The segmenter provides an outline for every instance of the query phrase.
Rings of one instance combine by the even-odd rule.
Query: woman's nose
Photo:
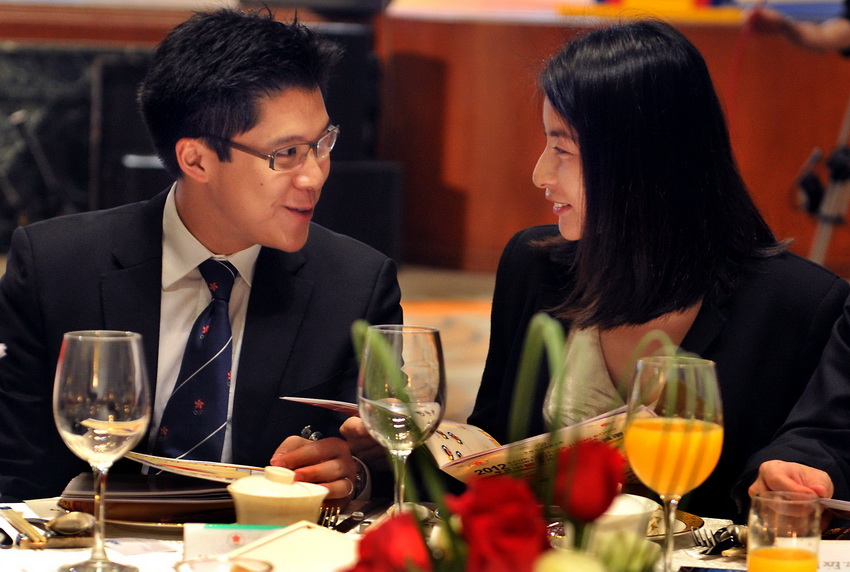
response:
[[[539,188],[546,188],[552,186],[552,175],[553,171],[549,165],[550,161],[548,160],[547,153],[544,151],[539,157],[532,174],[532,183]]]

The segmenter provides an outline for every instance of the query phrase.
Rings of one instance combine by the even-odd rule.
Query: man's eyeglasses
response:
[[[314,142],[307,142],[291,145],[274,150],[267,154],[225,138],[207,135],[205,137],[221,141],[232,148],[269,161],[269,168],[275,171],[285,171],[297,168],[304,164],[311,148],[315,153],[318,160],[328,157],[336,143],[339,133],[339,127],[333,125],[328,127],[324,135]]]

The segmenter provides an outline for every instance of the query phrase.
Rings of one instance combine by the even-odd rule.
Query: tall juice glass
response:
[[[822,507],[817,495],[784,491],[769,491],[760,493],[753,497],[749,518],[747,569],[751,572],[817,572],[819,563],[818,558]]]
[[[704,482],[714,469],[720,457],[723,441],[722,409],[714,362],[694,357],[680,356],[657,356],[638,360],[628,405],[628,416],[624,442],[627,458],[632,469],[641,482],[660,496],[665,512],[664,572],[672,570],[673,533],[676,521],[676,511],[682,496]]]

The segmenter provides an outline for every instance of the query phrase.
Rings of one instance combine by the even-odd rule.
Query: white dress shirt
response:
[[[166,200],[163,217],[162,267],[160,329],[156,389],[151,426],[158,429],[165,407],[175,385],[189,334],[198,315],[204,310],[211,300],[211,295],[197,266],[210,257],[229,261],[239,272],[232,291],[229,306],[229,313],[233,337],[232,348],[233,353],[226,432],[221,462],[232,462],[231,424],[234,391],[238,378],[238,364],[253,273],[260,247],[256,245],[229,256],[214,255],[195,238],[184,225],[177,212],[174,194],[176,189],[172,187]],[[151,444],[158,431],[151,431]]]

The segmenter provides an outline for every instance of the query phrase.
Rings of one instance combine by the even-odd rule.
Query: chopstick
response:
[[[21,513],[10,509],[1,509],[0,515],[19,532],[27,537],[35,546],[39,546],[45,544],[47,540],[46,536],[37,528],[26,520]]]

